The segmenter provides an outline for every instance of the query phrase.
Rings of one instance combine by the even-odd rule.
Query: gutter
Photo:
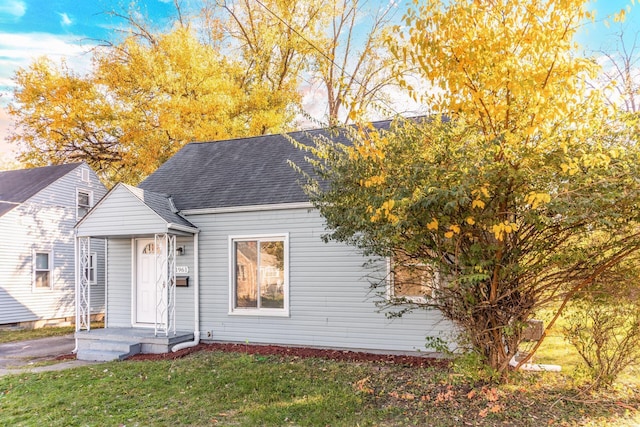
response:
[[[176,352],[183,349],[193,347],[199,344],[200,340],[200,320],[199,307],[200,303],[199,280],[199,231],[194,234],[194,340],[192,341],[180,343],[172,347],[171,351]]]
[[[314,207],[312,203],[308,202],[290,202],[288,203],[283,203],[259,205],[238,206],[211,208],[206,208],[186,209],[179,212],[183,215],[196,215],[211,214],[230,213],[247,212],[270,211],[289,209],[313,209]]]
[[[171,229],[172,230],[181,231],[191,233],[197,233],[198,229],[196,228],[178,224],[174,223],[167,223],[167,230]]]

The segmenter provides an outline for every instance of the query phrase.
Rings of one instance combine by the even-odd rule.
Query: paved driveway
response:
[[[75,340],[72,333],[64,336],[44,338],[40,339],[0,344],[0,376],[25,372],[32,372],[55,371],[95,363],[85,361],[69,360],[38,366],[40,362],[54,361],[57,356],[71,353],[75,346]]]

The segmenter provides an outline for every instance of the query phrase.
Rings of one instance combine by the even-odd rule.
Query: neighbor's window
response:
[[[256,238],[230,238],[231,256],[231,312],[235,313],[256,314],[275,314],[286,315],[288,310],[288,236],[268,236]]]
[[[85,274],[88,279],[90,284],[95,284],[96,282],[96,264],[97,256],[95,252],[89,255],[88,265],[85,269]]]
[[[401,298],[416,302],[424,302],[427,298],[431,298],[438,282],[438,276],[433,267],[425,264],[405,262],[399,263],[392,260],[390,264],[392,268],[390,278],[391,286],[390,293],[392,297],[400,299]]]
[[[37,252],[34,253],[34,287],[40,289],[50,289],[52,285],[52,256],[51,252]]]
[[[92,192],[90,191],[77,189],[77,219],[81,219],[88,212],[91,207],[92,203]]]

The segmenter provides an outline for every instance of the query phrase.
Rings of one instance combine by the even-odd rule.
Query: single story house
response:
[[[0,243],[0,325],[12,325],[34,327],[71,320],[75,317],[75,249],[74,226],[107,191],[93,170],[85,162],[0,172],[0,233],[3,237]],[[87,314],[97,315],[104,312],[104,243],[94,240],[89,255],[89,263],[85,268],[89,277],[91,301]]]
[[[78,330],[78,359],[101,360],[124,358],[135,352],[163,352],[205,341],[239,342],[379,351],[425,351],[425,336],[441,336],[451,331],[451,326],[435,311],[417,311],[396,319],[390,319],[376,309],[367,276],[373,271],[364,266],[367,260],[355,248],[336,242],[324,243],[321,237],[326,232],[324,220],[312,206],[299,184],[301,177],[291,163],[309,171],[304,152],[294,146],[289,138],[310,146],[317,136],[345,138],[323,129],[280,135],[270,135],[214,142],[189,143],[137,187],[117,184],[75,227],[79,247],[85,247],[81,242],[91,238],[106,239],[106,310],[105,329]],[[387,260],[380,259],[377,267],[387,269]],[[114,343],[110,349],[105,340]]]

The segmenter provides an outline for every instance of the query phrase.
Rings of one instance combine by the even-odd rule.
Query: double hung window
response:
[[[92,200],[93,196],[91,191],[78,189],[77,192],[77,214],[76,219],[78,220],[82,218],[89,211],[92,206]]]
[[[89,255],[87,268],[86,266],[85,271],[85,277],[87,277],[90,284],[95,284],[96,282],[96,264],[97,256],[95,252],[94,252]]]
[[[48,251],[35,251],[33,256],[34,260],[34,289],[49,289],[53,286],[52,274],[53,270],[52,253]]]

